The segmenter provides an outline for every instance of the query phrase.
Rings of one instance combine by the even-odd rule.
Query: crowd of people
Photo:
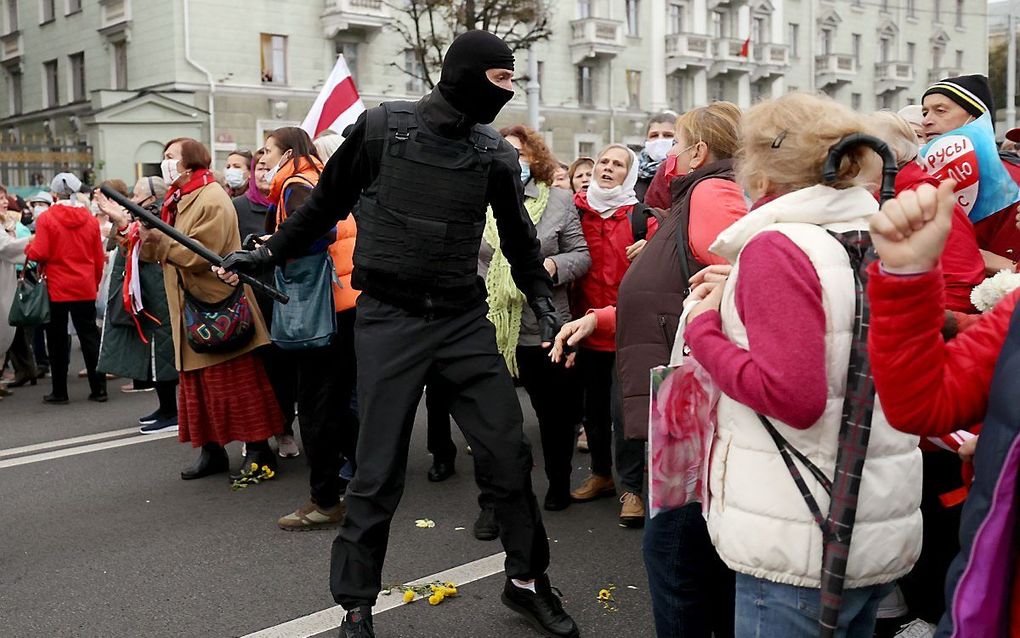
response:
[[[658,636],[816,636],[822,605],[823,519],[852,401],[871,401],[854,366],[869,360],[877,390],[836,636],[872,637],[879,617],[895,618],[890,636],[1020,636],[1017,408],[1010,398],[1020,345],[1012,321],[1019,293],[1009,292],[983,315],[970,294],[992,274],[1016,271],[1020,248],[1016,200],[976,220],[956,182],[923,163],[922,148],[994,112],[987,78],[975,75],[943,79],[901,113],[858,114],[825,97],[795,93],[742,110],[726,101],[650,118],[643,146],[609,144],[594,157],[556,158],[538,132],[514,124],[487,138],[457,120],[492,121],[463,91],[503,90],[504,54],[495,48],[482,76],[449,53],[440,86],[415,108],[387,107],[382,122],[363,117],[345,137],[329,131],[314,140],[301,128],[278,128],[255,152],[237,151],[215,168],[201,142],[183,137],[166,142],[160,176],[103,183],[227,260],[217,271],[191,250],[68,172],[55,175],[49,190],[22,200],[0,190],[0,313],[8,315],[19,279],[46,280],[50,318],[44,326],[0,327],[5,376],[0,395],[50,376],[49,404],[67,404],[70,332],[80,343],[92,401],[107,401],[107,379],[120,377],[125,393],[152,390],[159,403],[138,421],[142,433],[176,430],[199,454],[182,479],[228,474],[236,487],[272,479],[284,458],[304,453],[310,467],[309,500],[277,521],[284,531],[343,525],[333,549],[333,594],[349,611],[343,636],[368,636],[388,526],[402,489],[413,410],[426,390],[430,482],[443,482],[457,471],[450,416],[466,434],[480,490],[475,536],[508,546],[506,605],[531,610],[524,596],[548,591],[548,549],[530,482],[530,449],[520,434],[520,407],[503,379],[516,379],[537,416],[547,487],[542,506],[554,512],[602,498],[619,498],[619,526],[644,530],[642,546]],[[650,369],[668,364],[678,348],[695,358],[721,390],[708,469],[709,500],[649,516],[646,506]],[[878,137],[892,149],[897,167],[894,198],[879,205],[883,160],[865,146],[849,150],[828,180],[822,175],[832,147],[856,132]],[[450,147],[493,157],[467,177],[409,130],[424,127]],[[993,166],[980,165],[979,188],[998,170],[1020,183],[1019,130],[1012,130]],[[535,615],[553,636],[579,635],[557,601]],[[237,280],[244,272],[291,295],[287,305]],[[232,472],[224,445],[243,441],[243,461]],[[587,476],[571,476],[578,452],[590,462]],[[494,342],[498,358],[474,349]],[[436,262],[449,272],[421,277]],[[302,446],[292,434],[296,414]]]

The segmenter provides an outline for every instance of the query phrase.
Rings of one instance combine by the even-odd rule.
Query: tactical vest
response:
[[[502,139],[492,127],[475,125],[466,140],[448,139],[431,133],[418,117],[414,102],[389,102],[367,112],[366,139],[384,139],[377,179],[361,196],[357,215],[358,236],[353,259],[355,267],[389,275],[409,285],[433,289],[447,289],[471,286],[477,281],[477,259],[486,219],[488,178],[494,152]]]

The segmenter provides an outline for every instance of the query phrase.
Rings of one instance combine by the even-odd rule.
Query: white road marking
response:
[[[245,636],[242,638],[308,638],[338,628],[342,623],[345,613],[342,607],[334,606]],[[405,585],[417,585],[438,582],[454,582],[458,587],[502,572],[504,568],[505,553],[502,552],[406,583]],[[404,605],[402,594],[394,590],[390,595],[380,597],[373,609],[374,616]],[[429,604],[420,600],[417,604]]]
[[[104,432],[35,444],[9,449],[0,449],[0,458],[4,458],[42,451],[109,439],[119,438],[128,435],[138,433],[138,426],[124,429]]]
[[[18,466],[61,458],[137,444],[151,441],[177,437],[177,431],[171,431],[148,435],[138,435],[133,437],[75,447],[14,458],[0,460],[0,469]]]

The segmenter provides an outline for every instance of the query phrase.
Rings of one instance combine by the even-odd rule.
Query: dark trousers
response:
[[[547,350],[537,346],[522,346],[517,348],[517,359],[521,381],[527,391],[538,420],[543,450],[545,470],[551,493],[569,494],[573,451],[575,446],[582,391],[576,369],[568,369],[549,360]]]
[[[95,301],[78,301],[76,302],[50,302],[50,323],[46,325],[46,335],[49,351],[53,395],[60,397],[67,397],[67,378],[71,340],[68,334],[68,319],[73,323],[81,346],[92,394],[106,392],[106,382],[105,375],[97,372],[100,342],[100,334],[96,321],[96,308]]]
[[[612,477],[613,449],[615,444],[615,459],[621,487],[624,491],[641,494],[644,481],[645,441],[625,439],[624,433],[621,397],[615,362],[615,353],[579,348],[577,356],[577,363],[584,392],[584,425],[591,457],[591,472],[602,477]]]
[[[360,432],[357,449],[357,472],[348,487],[346,499],[347,514],[332,547],[331,590],[335,600],[345,608],[374,604],[379,592],[391,521],[403,492],[411,432],[418,403],[429,375],[436,375],[451,388],[451,411],[473,449],[476,474],[484,492],[491,494],[506,558],[505,567],[509,578],[532,579],[546,572],[549,560],[548,540],[531,484],[532,453],[522,428],[523,418],[510,376],[495,343],[495,332],[482,305],[461,315],[429,319],[416,316],[364,294],[359,298],[355,342],[359,365],[358,399],[361,422],[371,425]]]
[[[155,389],[159,403],[158,411],[161,417],[168,418],[178,414],[177,402],[178,388],[178,380],[162,381],[152,382],[151,384]]]
[[[453,463],[457,454],[457,449],[452,439],[452,433],[450,415],[451,390],[444,385],[441,378],[437,374],[426,380],[425,398],[427,417],[427,450],[433,457],[434,463]]]
[[[649,581],[657,638],[724,638],[734,636],[734,573],[722,562],[711,542],[699,502],[673,510],[662,512],[654,518],[646,519],[642,550]]]
[[[32,349],[32,339],[35,329],[27,327],[18,327],[15,332],[15,336],[7,355],[13,368],[16,380],[21,381],[25,379],[36,379],[38,372]]]
[[[45,327],[38,327],[30,329],[32,333],[31,338],[34,358],[37,367],[47,372],[50,365],[50,361],[47,349],[46,338],[47,340]]]
[[[350,398],[356,387],[357,371],[353,340],[355,310],[350,310],[337,315],[337,333],[332,343],[326,347],[292,352],[298,373],[297,394],[298,418],[302,441],[310,468],[310,495],[313,502],[323,509],[332,508],[340,502],[343,482],[339,475],[346,455],[354,456],[359,424],[357,416],[351,409]]]
[[[912,616],[937,625],[945,611],[945,585],[950,564],[960,551],[959,534],[961,521],[962,505],[946,508],[942,504],[939,496],[962,486],[961,470],[962,462],[957,454],[941,450],[922,452],[923,469],[921,510],[923,525],[922,548],[918,559],[910,573],[898,582]]]
[[[274,396],[284,417],[284,434],[293,436],[293,423],[295,419],[295,406],[297,399],[297,375],[296,360],[287,352],[271,344],[263,348],[259,349]]]

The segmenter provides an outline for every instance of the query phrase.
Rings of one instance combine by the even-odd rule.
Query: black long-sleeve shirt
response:
[[[307,202],[289,217],[267,244],[275,259],[284,259],[298,254],[351,212],[362,193],[376,181],[385,140],[366,139],[366,115],[362,114],[341,146],[326,165],[319,182]],[[492,155],[486,200],[492,207],[500,238],[501,249],[510,263],[515,283],[528,299],[551,296],[551,280],[544,266],[534,227],[525,209],[518,157],[515,149],[504,140]],[[413,312],[464,310],[479,303],[485,298],[484,284],[480,278],[470,289],[444,290],[412,288],[386,273],[356,268],[353,280],[355,286],[375,297]],[[417,111],[424,125],[434,134],[451,139],[467,140],[472,127],[436,90],[418,102]]]

